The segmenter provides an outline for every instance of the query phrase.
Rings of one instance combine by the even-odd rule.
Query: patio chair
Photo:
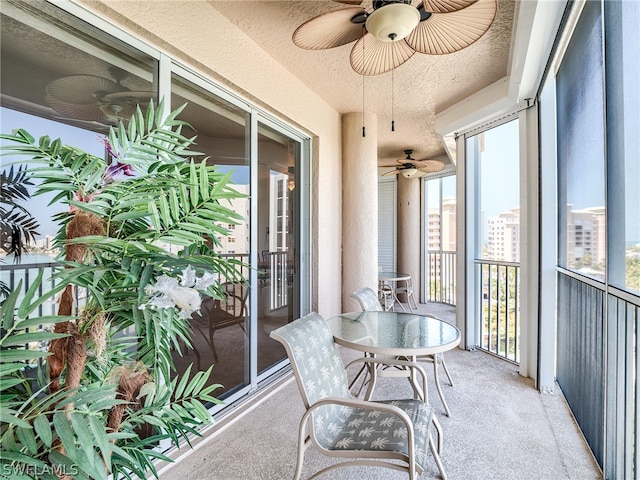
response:
[[[379,301],[384,311],[388,311],[394,309],[395,305],[395,300],[396,298],[391,284],[385,281],[378,281],[378,295]]]
[[[364,287],[355,291],[350,294],[350,296],[358,301],[363,311],[382,311],[383,309],[378,297],[372,289],[368,287]]]
[[[203,302],[201,307],[200,314],[194,314],[193,317],[196,321],[196,328],[205,338],[212,352],[213,356],[214,362],[218,362],[219,360],[214,341],[214,333],[227,327],[238,326],[246,333],[245,325],[247,312],[247,302],[249,291],[248,285],[236,282],[227,282],[222,285],[226,293],[226,297],[221,300],[208,297]],[[207,333],[203,330],[206,329]]]
[[[316,478],[324,473],[342,467],[360,465],[380,466],[407,472],[410,480],[415,480],[424,470],[428,459],[427,448],[431,450],[442,479],[446,478],[440,457],[442,442],[442,432],[432,409],[427,403],[417,399],[405,399],[381,401],[356,400],[349,392],[346,369],[335,345],[331,331],[326,321],[318,313],[311,313],[271,332],[270,336],[284,345],[291,364],[306,411],[300,422],[298,436],[298,451],[294,480],[300,479],[306,449],[312,445],[320,452],[328,456],[347,459],[324,468],[312,475],[310,479]],[[357,362],[378,363],[377,358],[359,358],[349,365]],[[431,434],[432,422],[438,433],[438,449]],[[414,363],[395,360],[413,368],[422,369]],[[422,376],[426,386],[426,376]]]
[[[430,356],[434,363],[434,373],[437,377],[437,365],[441,363],[451,386],[454,386],[454,384],[450,373],[448,369],[442,352],[434,355]],[[425,314],[422,316],[439,319],[436,315],[429,314]]]
[[[413,294],[413,289],[411,277],[410,277],[405,280],[399,280],[396,289],[396,296],[399,294],[405,294],[407,302],[411,311],[417,310],[417,303]],[[404,285],[398,285],[403,281]]]

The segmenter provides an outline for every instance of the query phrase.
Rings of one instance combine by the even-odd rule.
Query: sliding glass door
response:
[[[109,155],[98,138],[122,121],[126,124],[137,105],[145,112],[148,103],[162,101],[172,110],[185,105],[178,118],[191,124],[181,132],[196,139],[195,149],[221,172],[229,172],[235,189],[246,195],[225,205],[243,217],[238,224],[214,225],[202,236],[220,254],[239,260],[246,266],[240,268],[245,281],[238,282],[220,277],[227,293],[226,301],[204,298],[200,314],[192,316],[191,349],[181,344],[172,352],[178,376],[193,363],[193,372],[214,366],[210,382],[223,385],[214,393],[228,405],[257,387],[259,382],[278,370],[286,356],[282,348],[268,337],[271,330],[300,316],[308,308],[310,243],[308,231],[309,203],[309,138],[242,98],[138,40],[114,28],[107,32],[88,23],[96,18],[80,19],[48,2],[8,2],[0,14],[2,27],[0,92],[3,133],[22,127],[38,137],[46,132],[96,155]],[[52,240],[60,226],[51,221],[53,215],[66,206],[41,198],[32,208],[40,227],[25,247],[24,265],[13,265],[0,248],[1,280],[12,288],[19,278],[28,278],[36,268],[54,268],[57,254]]]
[[[270,126],[258,123],[258,169],[257,246],[259,253],[257,294],[257,368],[259,374],[275,363],[287,357],[282,345],[269,337],[270,331],[292,321],[300,315],[299,276],[299,233],[300,204],[299,200],[300,182],[296,175],[300,163],[301,143]]]
[[[250,371],[250,298],[249,294],[250,260],[250,163],[249,156],[250,116],[248,112],[224,99],[214,95],[203,86],[197,85],[197,79],[189,81],[175,73],[172,77],[171,96],[172,109],[186,105],[179,118],[188,122],[191,127],[182,130],[187,137],[197,136],[196,149],[206,155],[209,164],[214,165],[222,173],[230,173],[234,189],[247,196],[243,198],[233,199],[226,205],[242,216],[243,220],[236,224],[215,225],[216,229],[226,230],[226,235],[212,231],[208,239],[219,254],[241,261],[248,266],[240,271],[248,282],[238,282],[225,278],[219,278],[229,296],[223,301],[205,298],[199,314],[194,314],[191,319],[193,348],[173,352],[178,374],[183,373],[191,363],[194,373],[215,366],[209,382],[221,384],[222,388],[217,391],[217,396],[224,398],[251,384]]]

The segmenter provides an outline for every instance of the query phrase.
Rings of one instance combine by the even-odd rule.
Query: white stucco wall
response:
[[[135,0],[74,0],[80,5],[192,68],[205,74],[233,91],[301,129],[312,138],[312,231],[313,242],[312,309],[327,317],[341,312],[341,190],[341,120],[339,114],[279,64],[271,59],[263,50],[204,0],[161,1]]]

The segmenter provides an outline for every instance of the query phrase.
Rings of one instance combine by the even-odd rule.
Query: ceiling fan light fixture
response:
[[[406,178],[411,178],[417,175],[418,175],[419,171],[417,168],[407,168],[409,169],[404,169],[401,174]]]
[[[381,7],[374,11],[367,17],[366,24],[367,31],[376,37],[379,41],[390,42],[397,41],[405,38],[413,31],[420,21],[420,13],[416,8],[408,4],[402,3],[393,3]]]

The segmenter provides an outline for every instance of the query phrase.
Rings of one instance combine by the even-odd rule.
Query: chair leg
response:
[[[453,388],[454,384],[454,383],[451,376],[446,364],[444,357],[441,353],[437,355],[440,362],[441,361],[443,368],[446,374],[450,384]]]
[[[293,480],[299,480],[302,472],[305,451],[308,446],[308,444],[311,440],[306,434],[306,424],[307,420],[305,415],[302,420],[299,427],[298,446],[296,465]]]
[[[395,313],[395,305],[396,303],[401,306],[402,311],[406,313],[406,310],[404,306],[400,301],[396,295],[394,294],[395,301],[393,304],[392,309]]]
[[[407,295],[407,300],[409,305],[412,310],[416,310],[416,312],[418,308],[417,303],[413,295],[413,293]],[[411,301],[413,301],[413,308],[411,305]]]
[[[429,443],[431,451],[434,457],[435,461],[440,473],[442,480],[447,480],[447,476],[445,471],[439,454],[434,443],[431,433],[429,435]]]
[[[416,311],[417,311],[417,304],[415,307],[415,298],[414,300],[412,294],[408,295],[407,296],[407,302],[411,312]],[[413,300],[413,304],[412,301],[412,299]]]
[[[442,427],[437,417],[434,412],[432,419],[433,423],[438,435],[437,453],[441,455],[443,451],[443,434]]]
[[[437,357],[435,354],[433,359],[434,369],[434,379],[437,390],[444,408],[447,416],[451,416],[449,407],[443,394],[439,380],[438,367],[438,362]]]
[[[440,458],[443,448],[443,435],[442,428],[439,421],[434,413],[432,417],[432,421],[437,433],[438,438],[437,447],[433,439],[432,431],[429,432],[429,441],[430,449],[433,455],[441,476],[443,480],[447,480],[447,476]]]
[[[360,369],[351,382],[348,387],[350,392],[362,376],[362,382],[360,386],[357,391],[351,393],[357,398],[359,398],[361,394],[363,389],[370,381],[369,376],[370,378],[370,371],[369,367],[365,363]]]

